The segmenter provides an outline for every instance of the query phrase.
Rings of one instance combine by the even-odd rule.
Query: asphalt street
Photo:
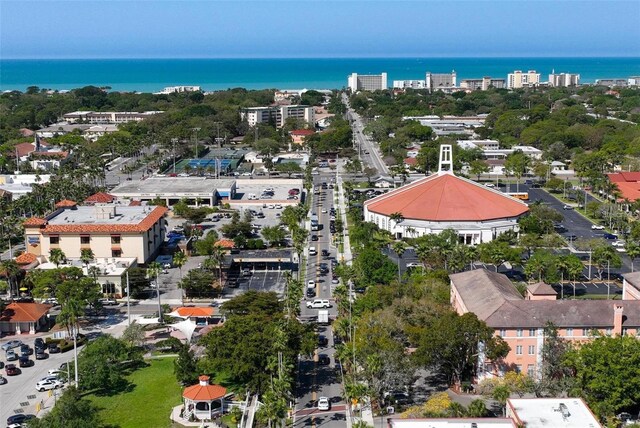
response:
[[[323,335],[328,338],[328,344],[324,346],[319,346],[313,359],[302,358],[299,362],[299,370],[296,388],[296,401],[294,415],[294,426],[299,427],[305,426],[344,427],[346,423],[346,408],[342,396],[342,375],[340,369],[336,367],[334,356],[334,339],[331,325],[318,327],[318,334]],[[327,263],[330,267],[330,259],[336,257],[336,248],[331,245],[329,209],[334,206],[333,193],[332,189],[326,189],[317,194],[313,195],[312,206],[312,212],[318,215],[319,222],[322,226],[321,230],[312,233],[318,235],[318,241],[309,241],[309,246],[314,246],[317,250],[317,255],[308,258],[305,282],[305,288],[309,280],[315,281],[316,298],[329,299],[333,304],[329,311],[329,317],[335,319],[337,312],[332,296],[331,269],[328,274],[321,274],[319,270],[320,263]],[[308,309],[304,301],[301,304],[301,317],[306,319],[311,318],[317,319],[319,309]],[[318,411],[317,406],[318,397],[328,397],[331,403],[331,409],[327,411]],[[322,182],[329,182],[334,174],[323,173],[315,177],[314,186],[320,187]],[[327,354],[331,362],[327,365],[319,365],[317,354]],[[329,251],[330,257],[323,257],[321,253],[324,248]],[[305,300],[313,300],[305,296]],[[327,212],[323,213],[324,208]]]

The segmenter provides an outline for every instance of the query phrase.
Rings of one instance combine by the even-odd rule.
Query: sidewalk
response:
[[[347,214],[348,204],[345,200],[344,189],[343,184],[343,180],[340,174],[338,174],[337,184],[338,188],[337,192],[338,194],[338,207],[339,207],[343,225],[343,253],[339,254],[347,265],[352,265],[353,256],[351,250],[350,242],[348,225],[347,220]],[[342,165],[338,165],[337,168],[341,168]]]

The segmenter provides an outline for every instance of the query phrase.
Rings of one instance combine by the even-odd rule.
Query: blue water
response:
[[[640,58],[362,58],[356,59],[340,58],[336,59],[120,59],[64,60],[0,60],[0,90],[23,90],[30,85],[52,89],[71,89],[88,85],[109,86],[114,90],[147,92],[161,90],[164,86],[187,85],[198,85],[207,90],[243,87],[250,89],[270,88],[291,89],[311,88],[320,89],[332,89],[346,87],[347,75],[353,72],[368,74],[388,73],[388,85],[392,85],[392,80],[409,79],[425,79],[425,72],[448,72],[455,70],[459,79],[488,76],[502,78],[514,70],[535,70],[542,74],[541,80],[546,81],[550,72],[580,73],[582,83],[589,83],[599,78],[623,78],[640,75]]]

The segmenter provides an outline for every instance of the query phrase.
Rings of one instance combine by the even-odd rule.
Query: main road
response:
[[[318,333],[326,337],[328,341],[327,345],[319,345],[313,358],[302,358],[299,362],[296,390],[296,400],[293,418],[295,427],[310,426],[343,427],[347,424],[346,406],[343,400],[342,371],[336,366],[334,357],[335,347],[333,332],[331,325],[318,327]],[[305,281],[305,296],[307,291],[307,285],[309,280],[315,281],[315,298],[322,299],[329,299],[333,305],[329,310],[329,317],[335,319],[337,312],[332,294],[333,286],[331,272],[331,259],[336,257],[336,248],[331,241],[330,224],[330,209],[334,204],[333,191],[329,189],[322,189],[321,183],[329,183],[333,175],[317,175],[313,186],[320,191],[312,197],[311,211],[317,215],[321,229],[309,233],[317,235],[318,241],[309,241],[309,246],[315,247],[317,251],[316,255],[308,257]],[[305,302],[301,302],[301,317],[308,319],[317,319],[319,309],[307,309]],[[320,411],[317,407],[317,401],[320,397],[327,397],[331,403],[330,411]],[[320,364],[318,357],[320,354],[328,355],[329,359],[329,365]],[[326,263],[329,268],[329,273],[321,274],[319,268],[321,263]],[[329,256],[322,256],[322,250],[328,250]],[[313,297],[305,297],[305,300],[313,300]]]
[[[363,133],[364,125],[360,117],[350,106],[347,95],[343,93],[342,96],[342,100],[347,108],[346,115],[351,124],[358,147],[359,157],[366,163],[377,170],[381,176],[389,176],[389,170],[384,161],[383,161],[376,143],[368,136]]]

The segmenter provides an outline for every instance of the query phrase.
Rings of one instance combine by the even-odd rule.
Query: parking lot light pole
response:
[[[78,329],[77,325],[75,325],[73,331],[74,355],[74,375],[75,385],[77,389],[78,387],[78,362],[77,343],[77,339]]]

